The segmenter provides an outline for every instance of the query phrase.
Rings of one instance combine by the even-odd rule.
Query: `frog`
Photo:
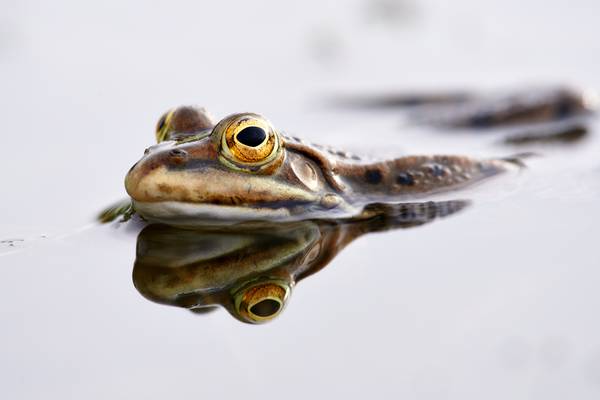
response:
[[[142,229],[137,238],[136,255],[132,274],[134,286],[143,297],[155,303],[187,309],[196,314],[205,314],[221,309],[227,310],[233,318],[243,323],[260,324],[270,322],[279,317],[288,304],[298,282],[317,273],[330,264],[339,253],[351,243],[364,235],[394,230],[415,228],[456,215],[471,205],[469,200],[454,199],[450,200],[369,205],[360,215],[341,219],[321,219],[281,222],[265,221],[257,225],[235,224],[226,228],[208,225],[187,229],[161,224],[149,224]]]
[[[134,218],[145,224],[138,237],[133,274],[134,285],[141,295],[156,303],[185,308],[201,315],[223,307],[236,319],[244,323],[259,324],[276,319],[286,306],[297,283],[327,266],[343,248],[361,236],[377,232],[417,227],[456,213],[471,205],[471,199],[456,200],[460,191],[507,172],[524,170],[529,153],[482,159],[464,155],[405,155],[394,158],[374,161],[329,147],[309,142],[277,130],[271,122],[259,114],[248,112],[232,114],[215,123],[206,109],[196,106],[178,106],[164,113],[158,121],[155,131],[156,144],[148,147],[126,175],[125,186],[130,198],[107,209],[100,217],[105,223],[121,216],[125,221]],[[466,129],[482,131],[513,127],[509,142],[516,145],[577,140],[587,133],[586,119],[594,113],[589,98],[580,93],[562,89],[541,94],[509,95],[497,100],[462,94],[414,95],[375,101],[368,106],[409,108],[417,120],[445,130]],[[430,114],[424,110],[447,110],[430,121],[420,117]]]
[[[507,171],[520,169],[524,166],[523,157],[517,156],[479,159],[463,155],[407,155],[389,159],[371,161],[343,151],[312,143],[279,131],[268,119],[256,113],[246,112],[232,114],[215,123],[205,108],[196,106],[178,106],[160,116],[155,132],[156,143],[145,150],[142,158],[132,166],[125,178],[125,188],[131,199],[131,203],[112,208],[120,213],[137,214],[146,221],[191,228],[208,224],[226,224],[259,221],[294,221],[312,219],[336,219],[360,215],[368,205],[412,201],[452,192],[481,182]]]

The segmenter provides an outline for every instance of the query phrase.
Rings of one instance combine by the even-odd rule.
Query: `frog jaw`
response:
[[[233,223],[241,221],[258,220],[285,220],[290,219],[291,214],[288,208],[248,207],[195,203],[189,203],[173,201],[151,202],[140,202],[133,200],[133,208],[141,215],[148,220],[165,223],[178,226],[191,226],[204,225],[208,222],[220,221]]]

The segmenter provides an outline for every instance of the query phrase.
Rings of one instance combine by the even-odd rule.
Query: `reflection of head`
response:
[[[143,296],[155,302],[187,308],[199,313],[216,306],[221,306],[237,319],[247,323],[261,323],[269,321],[278,316],[284,308],[299,274],[314,267],[321,260],[313,251],[323,239],[329,237],[328,229],[321,230],[318,224],[307,221],[303,223],[263,225],[252,227],[237,227],[184,230],[162,225],[149,225],[139,234],[136,260],[133,272],[133,280],[136,288]]]

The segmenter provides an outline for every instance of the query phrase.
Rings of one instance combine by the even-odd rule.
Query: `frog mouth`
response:
[[[290,218],[291,213],[289,208],[283,207],[254,206],[254,207],[231,205],[225,205],[198,203],[200,204],[174,201],[146,202],[133,201],[135,210],[143,217],[151,221],[161,222],[169,224],[175,223],[182,226],[187,225],[191,226],[200,225],[213,221],[233,222],[253,220],[280,220]]]
[[[289,221],[316,218],[332,217],[332,210],[322,206],[319,202],[301,201],[287,201],[265,202],[250,205],[246,204],[233,205],[229,204],[196,203],[176,201],[145,202],[133,200],[133,205],[136,212],[146,219],[150,221],[180,226],[197,226],[215,223],[220,224],[234,223],[245,221]],[[333,212],[334,217],[340,217],[339,213],[350,214],[356,211],[344,208]]]

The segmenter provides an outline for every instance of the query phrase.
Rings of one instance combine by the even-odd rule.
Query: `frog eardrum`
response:
[[[243,169],[247,167],[254,169],[264,167],[278,160],[282,154],[281,149],[282,145],[280,136],[266,119],[257,114],[248,113],[235,114],[225,118],[216,125],[211,134],[219,152],[219,157],[226,165]]]

